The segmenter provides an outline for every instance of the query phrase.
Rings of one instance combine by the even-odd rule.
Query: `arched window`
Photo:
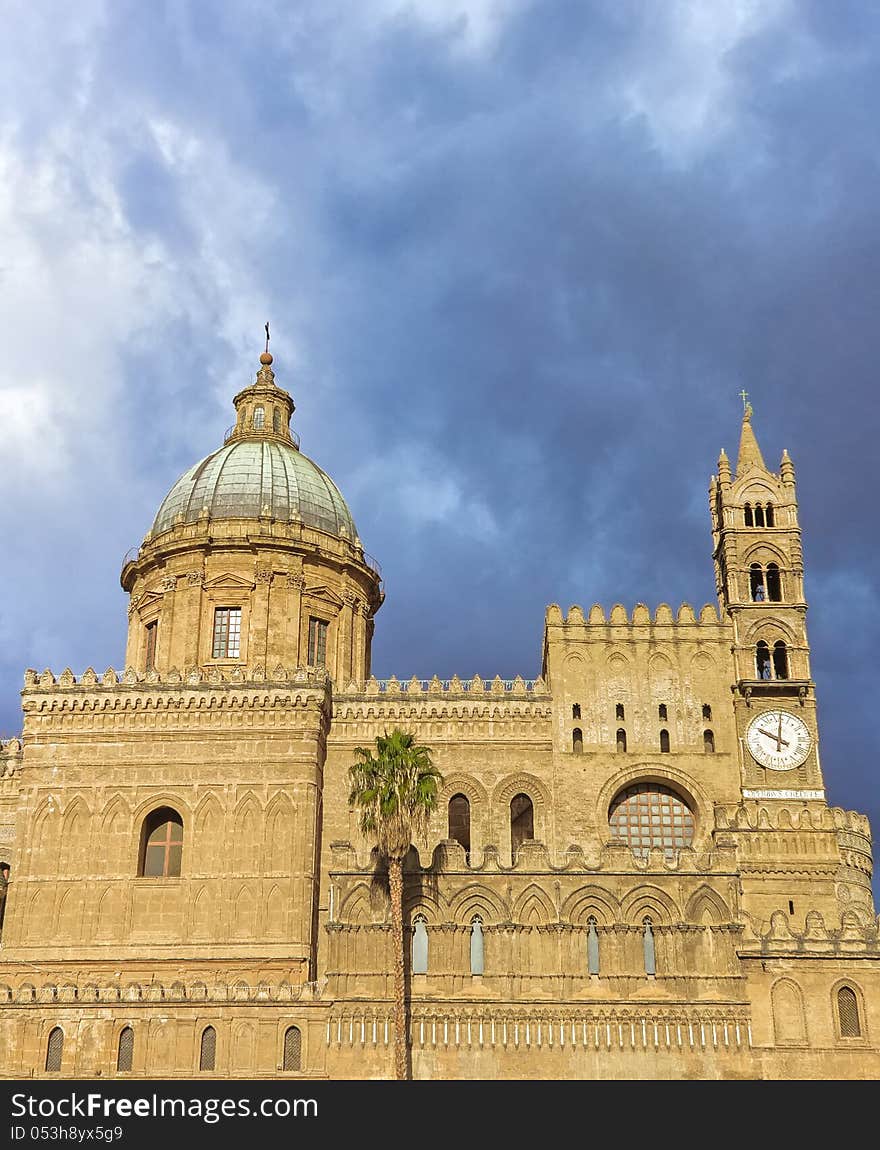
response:
[[[626,787],[612,801],[609,811],[609,827],[613,838],[624,840],[638,857],[645,857],[651,847],[659,847],[669,854],[692,843],[695,823],[694,816],[686,801],[668,787],[654,782],[645,782]]]
[[[260,430],[264,428],[265,416],[265,412],[263,406],[258,406],[254,408],[253,417],[253,428],[256,430]]]
[[[768,645],[764,640],[757,642],[756,649],[756,674],[758,679],[766,680],[772,678],[770,654]]]
[[[789,678],[789,672],[787,650],[785,642],[780,640],[774,644],[773,653],[773,666],[776,679],[783,680]]]
[[[703,731],[703,740],[704,752],[709,753],[715,753],[715,743],[713,731],[710,728]]]
[[[413,974],[426,974],[428,970],[428,945],[427,920],[424,915],[417,915],[413,922],[412,952],[411,959],[411,969]]]
[[[660,704],[658,708],[658,716],[661,721],[666,721],[668,718],[668,712],[666,704]]]
[[[661,729],[659,741],[661,753],[669,753],[670,749],[670,737],[667,729]]]
[[[510,804],[511,840],[512,857],[515,862],[517,852],[523,841],[534,839],[534,818],[532,801],[527,795],[520,793],[513,798]]]
[[[206,1026],[202,1033],[200,1044],[200,1050],[199,1069],[202,1071],[215,1071],[216,1049],[216,1034],[215,1029],[211,1026]]]
[[[63,1030],[59,1027],[54,1027],[50,1033],[48,1038],[45,1068],[47,1072],[57,1072],[61,1070],[63,1052],[64,1036]]]
[[[134,1033],[131,1027],[127,1026],[122,1029],[119,1035],[117,1057],[117,1072],[128,1072],[132,1070],[134,1043]]]
[[[702,706],[702,715],[703,719],[711,721],[712,717],[712,710],[711,705],[704,703]]]
[[[619,720],[625,720],[625,709],[624,704],[620,703],[616,703],[616,718]]]
[[[767,527],[774,527],[774,509],[772,503],[767,502],[765,509],[765,521]]]
[[[744,522],[747,527],[751,527],[754,526],[754,522],[751,504],[747,502],[744,506]]]
[[[458,842],[464,849],[467,857],[469,857],[470,845],[470,804],[468,798],[463,794],[459,793],[451,797],[448,806],[448,837]]]
[[[761,504],[755,504],[754,509],[754,525],[757,527],[761,527],[765,526],[764,513],[763,508]]]
[[[283,1071],[299,1071],[301,1067],[302,1036],[298,1027],[292,1025],[285,1031],[283,1047]]]
[[[616,748],[617,752],[625,752],[627,748],[627,738],[625,729],[617,729],[616,736]]]
[[[143,822],[141,837],[139,875],[146,877],[180,877],[181,865],[183,838],[183,824],[180,815],[170,807],[160,807],[150,813]]]
[[[280,434],[282,429],[281,416],[281,412],[276,406],[273,410],[273,430],[276,434]]]
[[[470,956],[470,969],[472,975],[484,975],[484,939],[481,916],[475,915],[471,921]]]
[[[643,919],[644,937],[644,956],[645,972],[647,976],[652,977],[656,975],[656,964],[655,943],[651,918],[647,916]]]
[[[850,987],[844,986],[837,991],[837,1009],[840,1037],[861,1037],[861,1030],[857,996]]]
[[[778,565],[772,562],[767,565],[766,576],[767,598],[772,602],[780,602],[782,598],[780,573]]]
[[[581,719],[581,707],[579,703],[572,704],[572,718],[576,720]]]
[[[583,736],[581,728],[574,728],[572,734],[572,749],[575,754],[579,754],[583,753]]]
[[[594,916],[590,916],[587,923],[588,927],[587,938],[587,955],[588,973],[591,975],[599,975],[599,940],[597,930],[597,921]]]
[[[757,602],[764,601],[766,596],[764,584],[764,577],[762,567],[757,563],[753,563],[750,567],[749,575],[750,581],[750,592],[751,600]]]

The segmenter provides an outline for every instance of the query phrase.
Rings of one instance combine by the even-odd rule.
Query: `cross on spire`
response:
[[[266,340],[265,352],[268,353],[270,336],[269,331],[269,325],[268,320],[265,324]]]

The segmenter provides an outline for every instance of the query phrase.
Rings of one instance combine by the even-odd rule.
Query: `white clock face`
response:
[[[785,711],[773,710],[763,712],[750,722],[747,732],[747,745],[754,759],[761,765],[769,769],[783,771],[798,767],[805,761],[811,746],[811,736],[806,724],[797,716]]]

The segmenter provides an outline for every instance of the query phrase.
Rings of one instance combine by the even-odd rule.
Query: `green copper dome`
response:
[[[289,442],[268,437],[234,439],[189,469],[175,484],[161,505],[152,527],[152,535],[166,531],[179,522],[192,523],[207,515],[214,519],[271,517],[284,521],[300,519],[305,525],[354,541],[357,535],[350,511],[335,484],[320,468]]]

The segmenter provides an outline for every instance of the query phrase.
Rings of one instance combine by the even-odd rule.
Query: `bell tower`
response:
[[[752,425],[752,406],[745,403],[735,474],[723,449],[710,488],[716,583],[720,609],[732,624],[733,685],[744,791],[776,792],[804,789],[806,798],[823,798],[822,781],[818,758],[814,684],[811,678],[803,580],[803,563],[794,464],[785,450],[777,473],[766,466]]]

